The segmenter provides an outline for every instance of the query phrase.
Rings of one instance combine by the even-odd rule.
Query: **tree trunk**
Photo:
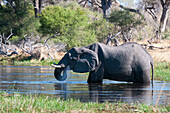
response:
[[[33,1],[34,7],[35,18],[39,17],[37,16],[39,11],[39,0],[35,0]]]
[[[110,9],[112,4],[112,0],[101,0],[102,8],[104,16],[105,17],[110,15]]]
[[[39,14],[41,14],[42,4],[42,0],[39,0]]]
[[[168,18],[169,9],[167,7],[163,7],[163,10],[162,15],[160,21],[159,31],[161,32],[161,33],[165,31],[166,26]]]
[[[164,2],[164,0],[160,0],[163,10],[162,9],[162,14],[160,19],[159,30],[159,37],[157,38],[161,39],[161,34],[165,31],[168,18],[169,8],[170,3],[169,0],[165,0]]]

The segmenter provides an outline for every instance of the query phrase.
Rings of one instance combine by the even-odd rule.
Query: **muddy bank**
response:
[[[64,56],[65,52],[61,52],[56,49],[56,47],[50,48],[50,49],[44,46],[43,47],[41,43],[40,45],[32,49],[30,53],[30,51],[29,48],[24,49],[16,46],[14,45],[12,45],[12,48],[14,49],[9,49],[5,51],[1,51],[0,55],[0,59],[1,61],[4,60],[14,60],[18,61],[31,60],[35,59],[40,61],[45,60],[50,60],[48,59],[55,60],[59,60]]]

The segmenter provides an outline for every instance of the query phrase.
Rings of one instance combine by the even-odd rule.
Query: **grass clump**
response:
[[[27,65],[34,66],[49,66],[55,61],[51,60],[44,60],[40,61],[35,59],[31,60],[19,61],[14,61],[14,65],[22,65],[29,66]],[[58,62],[57,60],[56,62]]]
[[[132,103],[130,104],[126,103],[122,103],[118,102],[116,103],[112,103],[104,102],[106,103],[88,102],[81,102],[78,100],[71,99],[65,100],[65,101],[59,98],[56,98],[43,95],[39,96],[26,95],[18,94],[9,94],[2,92],[0,94],[0,110],[2,113],[9,112],[148,112],[156,112],[154,113],[161,112],[169,112],[170,110],[168,106],[159,106],[149,105],[137,103]]]
[[[170,63],[164,62],[159,62],[155,64],[154,71],[154,79],[159,80],[166,81],[170,81]]]
[[[21,61],[8,59],[3,59],[1,60],[0,61],[1,61],[0,64],[1,65],[8,65],[23,66],[50,66],[53,62],[58,63],[59,61],[48,60],[44,60],[40,61],[35,59],[29,60],[25,60]]]

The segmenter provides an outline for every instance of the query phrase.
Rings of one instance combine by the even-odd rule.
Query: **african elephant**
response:
[[[54,75],[56,79],[62,81],[66,79],[67,78],[67,74],[61,74],[62,71],[69,65],[72,71],[82,73],[89,72],[89,76],[87,82],[90,83],[102,83],[103,79],[108,79],[113,80],[130,82],[139,83],[147,83],[151,81],[150,78],[150,72],[152,68],[152,81],[153,79],[153,73],[154,69],[153,64],[153,60],[149,53],[140,45],[136,43],[132,42],[128,43],[126,43],[116,47],[105,45],[100,43],[96,43],[85,47],[75,47],[69,50],[60,61],[58,64],[53,65],[55,68]]]

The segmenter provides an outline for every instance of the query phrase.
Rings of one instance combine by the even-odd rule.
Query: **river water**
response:
[[[125,82],[121,82],[106,80],[103,81],[103,84],[87,84],[87,75],[84,75],[72,73],[68,74],[67,80],[62,82],[58,81],[55,79],[53,74],[54,68],[46,66],[0,66],[0,91],[6,91],[7,93],[38,94],[42,94],[55,97],[59,97],[65,99],[71,98],[78,99],[81,101],[86,102],[84,101],[103,102],[107,101],[110,102],[116,102],[118,101],[131,103],[132,102],[136,102],[150,104],[158,104],[169,105],[170,103],[170,82],[166,83],[162,81],[154,81],[153,86],[153,88],[151,84],[144,85],[142,84],[134,84]]]

